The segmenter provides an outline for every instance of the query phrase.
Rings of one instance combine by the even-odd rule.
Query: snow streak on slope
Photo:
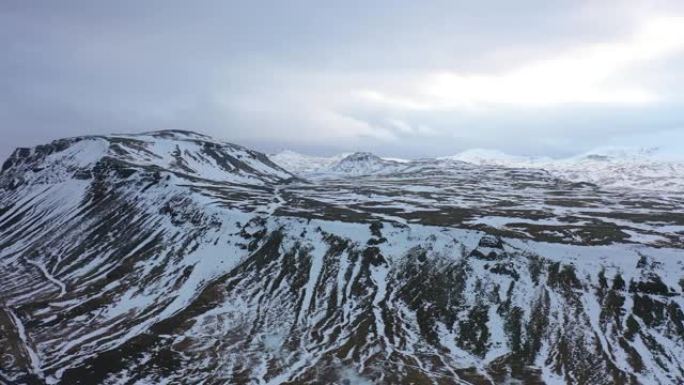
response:
[[[62,282],[53,276],[41,262],[31,261],[25,261],[29,264],[34,266],[38,268],[45,277],[47,279],[54,284],[59,288],[59,292],[58,297],[63,296],[66,292],[66,285]]]

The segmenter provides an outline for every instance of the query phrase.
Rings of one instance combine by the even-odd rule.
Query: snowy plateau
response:
[[[504,384],[684,384],[684,163],[656,157],[651,151],[593,153],[566,159],[524,158],[480,150],[437,159],[399,160],[362,152],[318,159],[288,151],[270,156],[192,132],[170,130],[131,135],[84,136],[16,150],[4,163],[0,175],[0,384],[388,384],[485,385]]]

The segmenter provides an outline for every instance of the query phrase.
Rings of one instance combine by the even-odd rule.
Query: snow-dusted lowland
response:
[[[270,156],[195,133],[180,131],[159,131],[145,134],[78,137],[15,151],[1,168],[0,188],[0,384],[589,384],[683,384],[684,378],[684,169],[679,162],[653,157],[650,152],[593,154],[562,160],[511,157],[484,151],[470,151],[452,157],[406,161],[357,152],[332,158],[313,158],[289,152]]]

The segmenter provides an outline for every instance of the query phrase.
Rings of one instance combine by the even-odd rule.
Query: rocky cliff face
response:
[[[456,164],[450,169],[427,162],[376,176],[346,176],[314,182],[303,180],[272,163],[262,154],[193,133],[164,131],[146,134],[75,138],[17,151],[4,163],[0,182],[0,382],[36,384],[100,384],[197,383],[224,384],[678,384],[684,382],[684,273],[682,196],[605,191],[596,186],[566,182],[537,171]]]

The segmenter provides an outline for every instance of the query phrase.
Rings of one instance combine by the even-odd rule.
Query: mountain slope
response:
[[[559,384],[676,384],[684,381],[684,277],[682,197],[676,194],[653,196],[622,194],[557,180],[545,172],[470,165],[462,162],[416,162],[379,175],[339,173],[337,177],[312,182],[297,179],[256,152],[191,133],[166,131],[139,135],[118,135],[70,139],[13,153],[0,174],[0,283],[0,383],[73,384],[225,383],[238,384],[435,384]]]

